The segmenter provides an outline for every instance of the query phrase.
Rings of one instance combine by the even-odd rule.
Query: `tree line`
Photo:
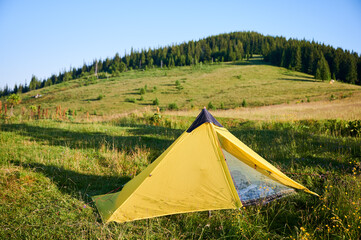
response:
[[[260,55],[264,55],[264,60],[274,65],[314,75],[316,79],[326,80],[333,79],[348,83],[361,85],[361,56],[354,52],[311,41],[292,39],[288,39],[281,37],[265,36],[255,32],[235,32],[208,37],[195,41],[151,49],[147,49],[137,50],[131,49],[130,53],[126,53],[121,57],[118,53],[112,58],[107,58],[104,60],[95,60],[89,64],[85,64],[81,67],[61,72],[52,75],[46,79],[39,79],[33,75],[29,85],[23,84],[15,85],[12,89],[7,86],[0,90],[0,97],[9,95],[13,93],[22,93],[79,78],[93,76],[97,73],[98,78],[106,77],[108,73],[112,76],[119,76],[121,72],[140,69],[145,70],[156,67],[162,68],[168,67],[196,65],[200,63],[207,63],[235,61],[252,58],[254,54]]]

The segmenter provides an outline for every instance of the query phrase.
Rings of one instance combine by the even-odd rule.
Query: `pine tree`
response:
[[[140,62],[140,64],[139,65],[141,69],[143,64],[144,66],[146,64],[145,60],[145,58],[146,60],[145,55],[143,50],[141,53]]]
[[[329,66],[323,54],[321,52],[321,57],[318,62],[317,64],[315,78],[317,79],[326,80],[330,80],[331,78],[331,76]]]
[[[295,59],[295,64],[294,69],[297,71],[301,71],[302,67],[301,49],[299,45],[296,50]]]
[[[355,84],[357,81],[357,64],[356,60],[353,55],[349,55],[347,56],[348,70],[346,74],[345,81],[351,83],[351,84]]]
[[[359,58],[358,56],[357,67],[357,80],[356,84],[361,85],[361,55]]]
[[[283,48],[281,59],[280,65],[281,67],[285,67],[286,65],[286,52]]]
[[[30,90],[34,90],[38,88],[39,88],[39,87],[41,83],[37,78],[33,75],[31,79],[30,84],[29,86]]]
[[[311,49],[308,60],[307,65],[307,73],[309,74],[313,74],[314,66],[314,56],[313,49]]]

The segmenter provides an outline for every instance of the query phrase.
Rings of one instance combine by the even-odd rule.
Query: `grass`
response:
[[[176,103],[180,110],[200,109],[211,101],[217,109],[221,107],[221,101],[223,109],[232,109],[244,106],[243,101],[249,107],[266,106],[278,104],[294,104],[302,101],[307,102],[329,101],[331,95],[333,99],[350,99],[354,102],[358,101],[361,93],[361,87],[359,86],[336,82],[332,84],[314,80],[313,76],[265,64],[260,57],[256,57],[247,62],[215,64],[179,67],[168,69],[162,69],[156,68],[145,71],[133,71],[123,72],[120,76],[101,79],[77,79],[30,92],[23,95],[23,105],[27,110],[32,105],[39,105],[43,108],[49,108],[54,112],[56,106],[60,105],[64,108],[71,108],[77,110],[82,116],[89,112],[101,112],[105,115],[125,113],[135,110],[140,110],[148,106],[154,110],[153,99],[158,98],[160,103],[159,108],[166,109],[170,103]],[[35,99],[30,97],[38,93],[43,94],[42,98]],[[130,101],[130,99],[139,99],[142,93],[143,101]]]
[[[167,148],[193,121],[194,117],[139,115],[134,114],[104,122],[66,122],[55,120],[16,121],[0,125],[0,238],[5,239],[11,238],[62,239],[76,238],[83,239],[95,238],[102,239],[116,238],[125,239],[217,239],[222,238],[269,239],[332,239],[336,238],[357,239],[361,238],[361,194],[359,190],[361,186],[360,164],[361,146],[360,135],[355,135],[348,126],[348,122],[342,120],[296,121],[280,122],[250,121],[228,118],[217,119],[242,141],[288,175],[321,195],[321,199],[301,192],[295,195],[261,206],[253,206],[237,210],[212,211],[212,215],[208,218],[208,212],[201,212],[168,216],[122,224],[112,223],[106,225],[102,223],[90,196],[120,190],[123,185],[141,171]]]
[[[314,80],[312,76],[268,65],[258,57],[248,61],[229,63],[124,72],[119,77],[78,79],[23,94],[23,103],[14,109],[15,116],[0,117],[0,239],[20,238],[27,239],[114,239],[241,239],[361,239],[361,233],[361,165],[360,161],[361,151],[361,87],[337,82],[333,84]],[[207,212],[200,212],[168,216],[120,224],[115,223],[103,224],[90,196],[116,191],[153,161],[184,131],[188,128],[202,107],[212,105],[212,114],[237,137],[286,174],[321,195],[320,199],[301,192],[295,195],[264,205],[246,207],[239,210],[212,211],[210,218]],[[38,119],[38,105],[42,111],[49,108],[49,119]],[[35,99],[30,96],[42,93],[42,98]],[[35,110],[30,120],[30,106]],[[160,113],[152,114],[159,105]],[[20,114],[25,107],[24,115]]]

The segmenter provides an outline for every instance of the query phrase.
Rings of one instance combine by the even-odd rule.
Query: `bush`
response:
[[[184,87],[180,85],[177,85],[176,88],[178,90],[182,90]]]
[[[221,102],[220,107],[220,109],[224,109],[224,104],[225,103]]]
[[[118,77],[122,74],[117,70],[111,73],[113,74],[110,76],[114,77]]]
[[[160,114],[156,113],[154,115],[149,118],[150,122],[154,124],[159,124],[160,121],[162,117]]]
[[[98,78],[101,79],[106,79],[107,77],[107,76],[105,72],[100,72],[102,73],[98,73]]]
[[[106,96],[102,94],[101,94],[95,99],[100,100],[101,100]]]
[[[156,99],[153,100],[153,105],[157,105],[158,106],[159,105],[159,101],[157,97]]]
[[[10,107],[13,106],[15,106],[21,103],[21,98],[19,94],[11,94],[8,98],[7,96],[7,100],[6,100]]]
[[[126,98],[125,101],[128,102],[135,103],[136,101],[136,99],[134,98]]]
[[[181,90],[185,87],[181,86],[181,84],[179,80],[178,80],[175,81],[176,88],[177,90]]]
[[[171,110],[178,110],[178,107],[176,103],[171,103],[168,105],[168,109]]]
[[[146,93],[146,90],[144,88],[140,88],[139,93],[142,95]]]
[[[242,103],[242,107],[247,107],[247,103],[245,99],[243,99]]]
[[[143,98],[142,94],[139,100],[139,101],[143,101],[144,100],[144,96]]]
[[[86,86],[91,85],[96,83],[97,81],[96,82],[97,78],[95,76],[91,76],[93,77],[86,78],[84,82],[82,83]]]
[[[215,108],[215,106],[210,102],[209,101],[207,109],[208,108],[210,110],[216,109]]]

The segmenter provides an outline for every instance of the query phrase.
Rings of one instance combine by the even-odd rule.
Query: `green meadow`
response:
[[[177,116],[164,111],[174,102],[181,112],[196,112],[211,102],[215,108],[234,109],[262,109],[258,106],[285,104],[296,106],[311,103],[321,106],[324,102],[339,103],[358,102],[361,87],[349,84],[315,81],[312,76],[265,64],[256,58],[249,62],[219,64],[124,72],[120,77],[103,79],[79,79],[30,92],[22,96],[23,102],[14,108],[14,116],[0,119],[0,239],[361,239],[361,233],[361,123],[360,119],[326,118],[320,115],[315,119],[258,120],[222,115],[222,111],[217,113],[217,120],[243,142],[287,175],[321,196],[317,197],[301,192],[264,205],[249,206],[238,210],[187,213],[142,220],[120,224],[116,223],[103,224],[90,196],[118,191],[131,179],[158,157],[171,143],[187,129],[197,115]],[[49,109],[49,119],[30,114],[30,106],[39,106],[43,109]],[[60,119],[55,112],[56,106],[78,112],[68,114]],[[152,102],[156,97],[159,101],[160,113],[154,114],[156,107]],[[38,93],[44,95],[37,99],[30,97]],[[142,87],[146,92],[139,94]],[[242,107],[243,99],[247,104]]]
[[[165,69],[155,68],[144,71],[132,71],[124,72],[118,77],[111,77],[100,79],[93,77],[87,77],[66,82],[26,93],[23,98],[23,104],[28,110],[30,106],[48,108],[54,112],[58,105],[63,109],[75,111],[80,115],[84,116],[88,112],[90,116],[97,116],[112,115],[118,113],[127,113],[131,111],[149,109],[157,109],[154,100],[158,98],[158,107],[162,110],[168,109],[170,104],[174,104],[176,109],[183,110],[200,109],[210,104],[217,109],[232,109],[244,106],[251,107],[289,103],[313,102],[322,100],[351,98],[361,93],[361,86],[336,82],[332,85],[327,81],[315,80],[313,76],[279,67],[268,65],[263,62],[261,57],[256,57],[248,61],[242,61],[234,63],[208,64],[203,64]],[[40,93],[41,98],[30,98]]]

